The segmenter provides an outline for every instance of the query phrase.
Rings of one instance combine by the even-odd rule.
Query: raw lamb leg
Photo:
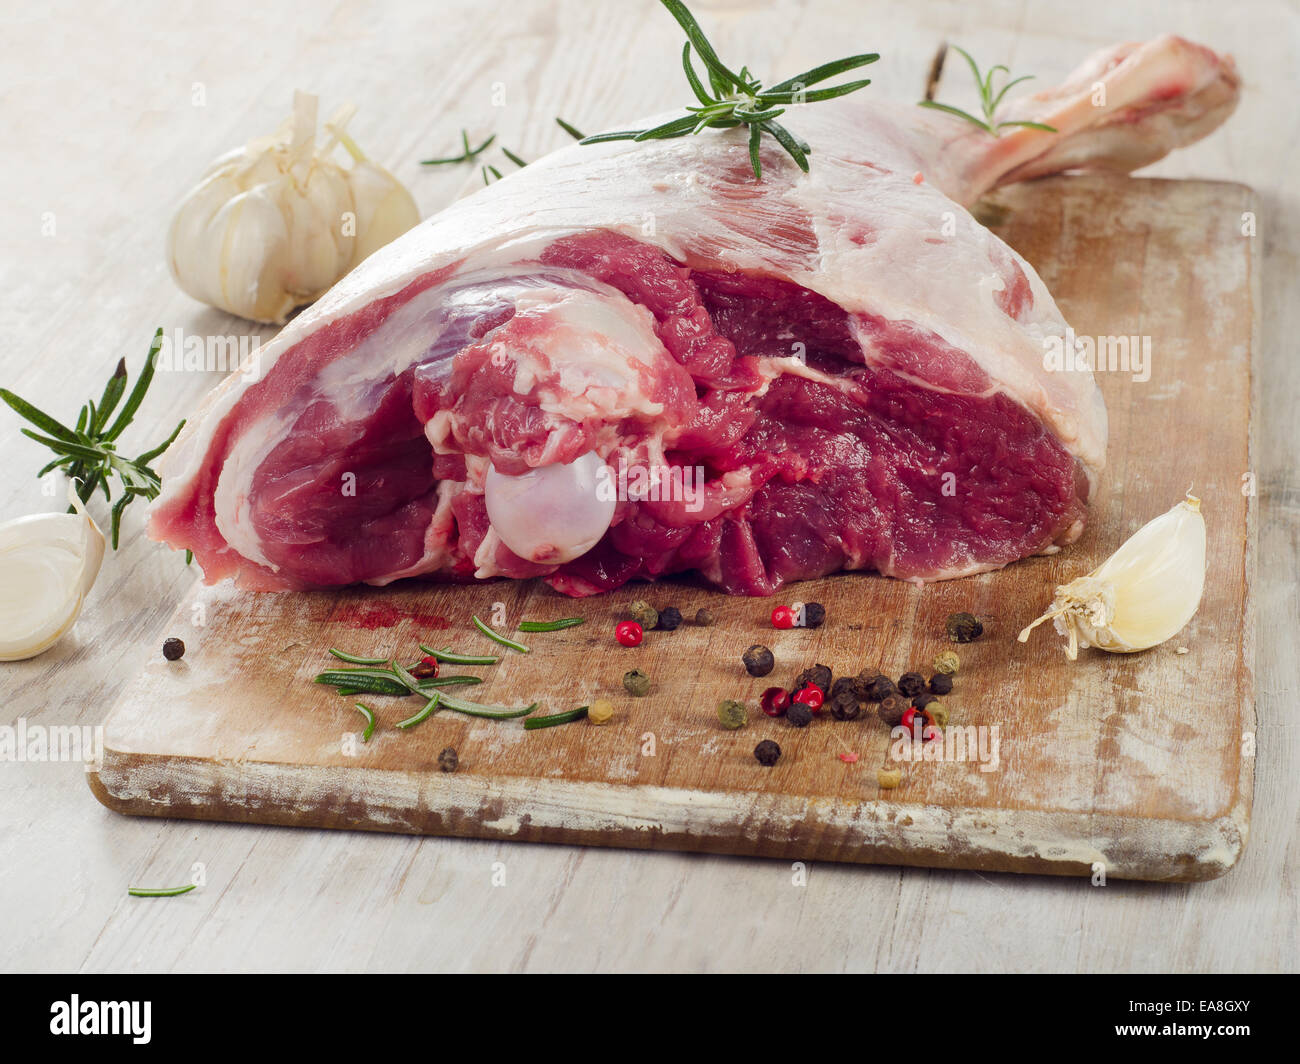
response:
[[[538,576],[573,596],[594,593],[637,579],[691,571],[729,593],[767,595],[786,582],[853,568],[922,581],[985,571],[1077,539],[1105,456],[1106,413],[1091,374],[1047,372],[1043,345],[1067,326],[1035,271],[961,207],[995,185],[1074,167],[1134,168],[1208,132],[1230,112],[1239,87],[1232,61],[1172,36],[1095,56],[1059,89],[1006,104],[1006,116],[1050,122],[1058,133],[1015,129],[996,139],[954,116],[856,95],[791,111],[788,124],[813,145],[811,174],[802,174],[782,151],[764,146],[758,183],[739,130],[668,141],[568,147],[459,202],[368,259],[261,351],[256,378],[236,375],[214,390],[167,456],[150,535],[193,552],[209,582],[230,577],[253,589],[313,588],[418,576],[459,581]]]

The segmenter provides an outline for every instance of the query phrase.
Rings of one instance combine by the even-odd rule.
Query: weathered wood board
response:
[[[125,814],[1010,871],[1172,880],[1208,879],[1227,872],[1246,845],[1253,783],[1255,502],[1251,479],[1251,365],[1257,286],[1255,241],[1242,230],[1253,194],[1238,184],[1068,176],[998,193],[981,215],[1038,268],[1078,334],[1151,337],[1150,373],[1099,372],[1111,419],[1109,462],[1084,539],[1064,552],[975,578],[919,588],[869,575],[849,574],[796,586],[779,599],[823,602],[829,617],[822,629],[773,632],[766,620],[774,601],[734,599],[684,584],[642,585],[575,603],[536,583],[260,596],[198,586],[178,608],[171,628],[189,647],[182,662],[157,661],[131,682],[106,721],[103,764],[88,777],[98,799]],[[1178,501],[1190,486],[1203,501],[1211,543],[1205,597],[1193,623],[1170,644],[1133,657],[1087,652],[1070,664],[1047,626],[1025,647],[1014,638],[1062,582],[1093,568],[1141,524]],[[526,732],[520,721],[485,721],[444,713],[405,733],[392,728],[415,704],[374,697],[382,723],[369,745],[348,743],[363,723],[349,700],[310,682],[334,645],[362,653],[405,653],[421,641],[488,649],[468,619],[500,602],[509,622],[582,614],[584,627],[528,637],[533,654],[507,653],[468,696],[496,703],[540,699],[551,713],[608,695],[619,709],[614,721]],[[756,711],[741,732],[724,731],[714,710],[722,697],[749,698],[818,660],[846,673],[873,666],[895,676],[945,650],[944,617],[968,609],[985,622],[985,637],[962,649],[949,731],[977,727],[975,751],[964,760],[895,761],[889,731],[874,716],[795,729]],[[641,648],[628,650],[612,641],[612,622],[635,597],[716,613],[717,626],[650,633]],[[750,679],[738,663],[743,648],[755,641],[771,645],[779,663],[771,678]],[[620,686],[623,672],[635,666],[653,677],[651,695],[633,700]],[[774,768],[759,767],[751,750],[763,738],[777,739],[785,753]],[[447,745],[459,751],[459,772],[438,772],[436,756]],[[880,790],[878,767],[902,767],[902,787]]]

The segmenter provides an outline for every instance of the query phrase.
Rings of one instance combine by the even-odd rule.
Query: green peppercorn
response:
[[[757,677],[765,676],[772,672],[774,665],[774,657],[770,649],[762,645],[755,644],[750,646],[743,654],[742,660],[748,673],[752,676]]]
[[[744,702],[729,699],[719,702],[717,714],[718,718],[723,727],[729,730],[734,730],[742,727],[747,723],[748,715]]]
[[[813,721],[813,714],[810,708],[804,703],[792,703],[786,713],[786,720],[795,727],[802,728],[807,726]]]
[[[960,644],[969,643],[979,638],[983,632],[983,626],[979,620],[969,613],[961,612],[949,616],[946,623],[946,630],[950,641]]]
[[[909,703],[905,697],[898,693],[892,693],[882,699],[877,709],[877,714],[884,723],[892,728],[899,725],[905,712],[909,707]]]
[[[697,610],[695,617],[695,624],[699,626],[711,626],[717,622],[712,612],[706,608],[701,608]]]
[[[861,709],[860,703],[856,696],[850,691],[842,691],[831,698],[830,707],[832,716],[838,721],[854,720],[859,716]]]
[[[442,750],[438,756],[438,765],[441,771],[450,773],[458,770],[458,756],[455,748],[447,747]]]
[[[763,740],[755,746],[754,755],[759,763],[767,767],[774,765],[781,756],[781,749],[777,743],[771,740]]]
[[[859,678],[865,682],[865,701],[880,702],[889,695],[897,693],[897,687],[891,679],[881,674],[868,675],[866,670],[859,674]]]
[[[634,669],[625,673],[623,677],[623,685],[630,694],[637,697],[645,696],[650,688],[650,678],[639,669]]]
[[[951,675],[940,672],[932,676],[929,685],[929,690],[932,694],[939,695],[948,695],[953,689],[953,681]]]
[[[682,622],[682,615],[680,611],[677,607],[671,606],[659,612],[658,617],[658,628],[662,630],[672,631],[678,628]]]
[[[899,680],[897,686],[899,692],[909,698],[913,698],[925,689],[926,681],[920,673],[909,672],[902,675]]]
[[[658,623],[658,612],[644,600],[635,600],[629,609],[629,617],[639,623],[644,631],[649,631],[655,628]]]
[[[932,701],[926,708],[937,726],[941,728],[946,728],[949,720],[949,714],[945,705],[938,701]]]
[[[957,673],[960,666],[960,659],[954,651],[946,650],[937,655],[934,660],[932,666],[935,672],[951,675]]]

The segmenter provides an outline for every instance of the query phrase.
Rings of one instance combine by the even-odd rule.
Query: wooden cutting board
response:
[[[1038,268],[1077,333],[1151,337],[1150,380],[1115,371],[1098,374],[1111,415],[1109,462],[1084,539],[1064,552],[977,577],[923,588],[857,573],[791,587],[777,601],[821,601],[828,617],[821,629],[775,632],[766,620],[775,601],[731,598],[681,583],[635,586],[576,603],[535,582],[263,596],[197,586],[179,606],[170,629],[188,645],[181,662],[158,660],[132,681],[106,721],[103,764],[88,777],[97,798],[125,814],[880,863],[1163,880],[1212,879],[1231,868],[1246,842],[1253,784],[1255,502],[1252,479],[1251,366],[1258,274],[1250,189],[1222,183],[1068,176],[1010,189],[982,204],[980,215]],[[1195,621],[1171,643],[1134,657],[1087,652],[1068,663],[1048,625],[1025,647],[1014,636],[1050,600],[1053,587],[1096,566],[1141,524],[1176,503],[1191,486],[1203,501],[1211,548],[1205,595]],[[391,726],[417,709],[414,700],[370,699],[382,722],[368,745],[355,742],[363,723],[350,700],[311,682],[332,645],[360,653],[409,655],[417,640],[485,652],[494,646],[470,627],[471,614],[489,615],[500,602],[509,623],[582,614],[589,623],[563,632],[528,636],[532,654],[507,652],[466,697],[509,704],[540,699],[551,713],[609,696],[618,708],[609,726],[580,723],[528,733],[519,721],[484,721],[445,712],[406,732]],[[983,729],[966,760],[896,761],[889,731],[874,715],[797,730],[756,710],[758,693],[817,661],[847,674],[878,667],[892,676],[927,666],[946,643],[944,619],[959,609],[983,618],[984,638],[962,648],[949,726]],[[635,651],[613,642],[614,622],[635,597],[691,615],[704,604],[718,616],[717,625],[651,633]],[[750,679],[738,659],[751,642],[770,644],[779,664],[768,679]],[[752,717],[741,731],[723,731],[714,714],[719,698],[748,698]],[[620,678],[636,666],[653,678],[647,698],[626,696]],[[760,767],[751,751],[767,737],[784,750],[776,767]],[[449,745],[459,752],[460,771],[440,773],[435,759]],[[880,790],[877,768],[902,768],[902,786]]]

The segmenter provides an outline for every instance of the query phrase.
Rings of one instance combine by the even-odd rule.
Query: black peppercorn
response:
[[[754,750],[754,755],[760,764],[770,767],[775,764],[781,755],[781,749],[777,743],[771,740],[763,740],[757,744]]]
[[[455,772],[458,767],[458,755],[454,748],[449,747],[443,749],[438,756],[438,765],[441,771],[446,772]]]
[[[929,684],[929,691],[936,695],[946,695],[952,692],[953,686],[953,681],[951,675],[944,673],[938,673],[931,677]]]
[[[712,612],[706,608],[699,608],[695,616],[695,624],[699,626],[712,626],[715,622],[715,618]]]
[[[900,677],[897,686],[900,693],[909,698],[913,698],[925,690],[926,682],[921,673],[907,672]]]
[[[926,692],[922,692],[913,697],[912,704],[917,710],[923,710],[932,703],[939,701],[937,696]]]
[[[793,687],[796,691],[812,683],[821,690],[824,697],[829,693],[832,683],[832,670],[823,664],[817,664],[800,673],[796,678]]]
[[[839,676],[832,685],[828,695],[832,698],[847,693],[855,698],[860,702],[865,702],[867,698],[867,685],[857,676]]]
[[[671,631],[677,629],[682,622],[682,614],[678,608],[670,606],[658,613],[658,628],[664,630]]]
[[[898,693],[892,693],[884,698],[880,703],[877,709],[877,714],[884,723],[892,728],[899,725],[905,712],[909,707],[908,700]]]
[[[755,644],[749,647],[742,656],[742,660],[748,673],[755,677],[760,677],[770,674],[774,667],[774,657],[770,649],[764,646]]]
[[[872,702],[879,702],[890,695],[897,692],[896,686],[891,679],[879,673],[868,677],[865,669],[858,677],[864,681],[866,694],[865,699]]]
[[[860,715],[861,706],[857,697],[850,691],[842,691],[833,697],[830,703],[831,712],[834,719],[842,721],[855,719]]]
[[[786,713],[786,720],[795,727],[803,728],[812,722],[813,716],[811,709],[803,703],[792,703]]]
[[[946,631],[951,642],[962,644],[969,643],[980,637],[983,632],[983,624],[970,613],[962,612],[949,615],[946,624]]]
[[[803,626],[810,628],[818,628],[824,623],[826,612],[824,606],[819,603],[814,602],[803,605]]]
[[[185,646],[182,640],[174,637],[170,637],[165,640],[162,647],[163,654],[166,660],[173,661],[180,659],[185,654]]]

